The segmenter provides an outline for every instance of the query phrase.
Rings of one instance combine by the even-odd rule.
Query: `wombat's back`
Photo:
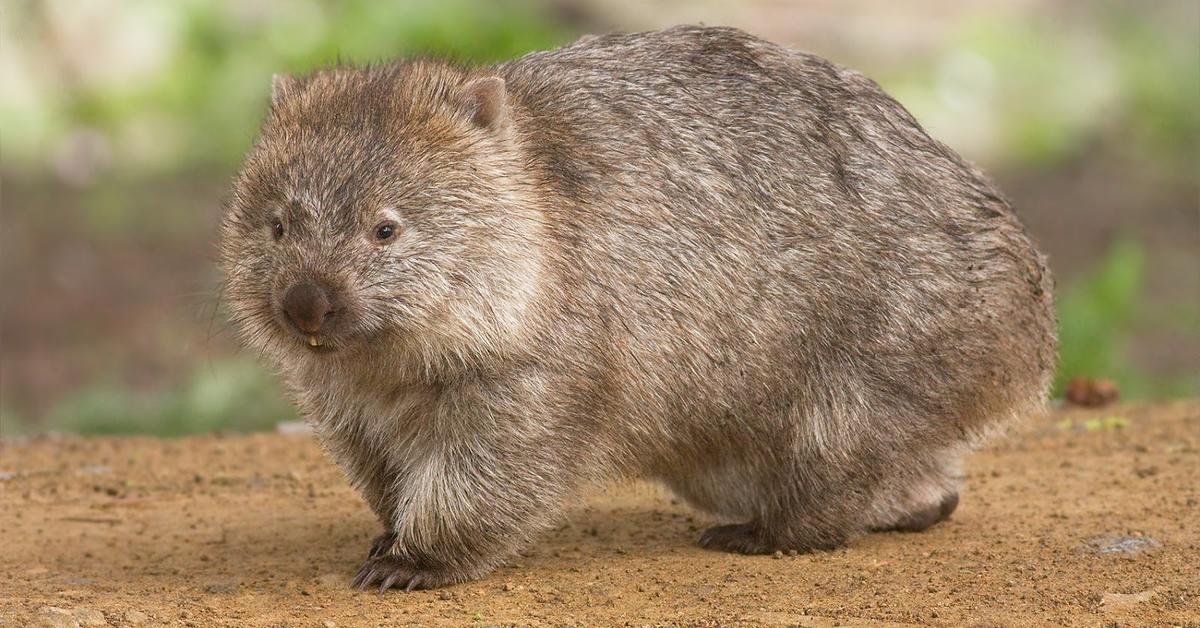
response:
[[[1053,365],[1055,345],[1049,275],[1007,202],[981,173],[927,135],[905,110],[867,78],[810,55],[793,52],[731,29],[682,27],[655,33],[603,36],[498,66],[520,107],[515,120],[553,202],[548,215],[565,310],[593,315],[596,332],[574,340],[547,334],[550,346],[580,343],[573,351],[606,356],[620,378],[624,411],[637,425],[688,424],[690,429],[649,430],[645,446],[691,456],[697,447],[737,448],[739,428],[749,442],[762,437],[760,417],[803,398],[808,405],[800,437],[851,448],[879,426],[846,424],[848,413],[877,408],[890,439],[922,439],[946,445],[1041,403]]]

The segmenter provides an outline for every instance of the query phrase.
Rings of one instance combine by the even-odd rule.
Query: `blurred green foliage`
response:
[[[249,431],[273,429],[278,422],[296,419],[296,411],[281,397],[279,383],[267,375],[255,361],[247,358],[228,358],[199,367],[184,379],[163,390],[139,392],[111,379],[102,379],[60,401],[51,412],[49,423],[54,429],[72,432],[103,434],[125,434],[138,433],[171,436],[227,430]]]
[[[1138,19],[1124,11],[1112,11],[1107,22],[1109,33],[1118,50],[1117,65],[1121,79],[1121,91],[1127,100],[1131,126],[1137,135],[1134,139],[1150,143],[1148,154],[1170,156],[1175,164],[1184,168],[1189,175],[1194,175],[1200,152],[1200,22],[1182,19],[1176,26],[1176,32],[1164,34],[1145,19]]]
[[[1099,2],[1075,7],[1089,18],[1068,24],[1052,19],[1032,20],[1020,15],[993,15],[968,24],[958,32],[941,62],[900,71],[882,81],[936,136],[986,134],[985,142],[1003,167],[1049,168],[1076,155],[1098,136],[1120,129],[1126,149],[1159,161],[1176,175],[1193,176],[1200,153],[1200,23],[1155,15],[1155,7],[1140,4]]]
[[[76,80],[44,92],[31,108],[4,107],[8,99],[0,98],[0,111],[12,124],[6,128],[8,159],[36,160],[72,127],[96,128],[112,141],[116,166],[135,169],[140,175],[200,168],[228,169],[243,155],[265,111],[273,72],[302,72],[341,62],[367,63],[387,60],[402,55],[435,53],[468,62],[491,62],[560,44],[572,37],[568,30],[541,7],[522,1],[414,0],[403,2],[325,2],[307,1],[248,4],[187,0],[171,3],[131,0],[118,8],[163,31],[154,36],[164,42],[153,71],[132,81],[91,82]],[[27,34],[44,27],[45,17],[34,6],[17,19]]]
[[[1171,397],[1200,395],[1200,377],[1194,375],[1171,378],[1152,378],[1147,376],[1129,360],[1125,343],[1137,326],[1155,323],[1177,326],[1187,333],[1200,333],[1200,312],[1178,312],[1172,321],[1148,321],[1140,307],[1145,281],[1145,253],[1141,245],[1131,240],[1123,240],[1116,244],[1097,268],[1060,294],[1057,305],[1059,320],[1060,360],[1052,395],[1061,396],[1069,379],[1076,376],[1113,379],[1118,385],[1124,398]]]
[[[1060,297],[1058,302],[1060,345],[1061,343],[1059,373],[1054,386],[1055,395],[1061,395],[1068,378],[1074,376],[1109,377],[1122,368],[1120,340],[1133,324],[1144,271],[1144,254],[1140,246],[1130,241],[1124,241],[1115,246],[1100,266],[1089,276],[1068,289]]]

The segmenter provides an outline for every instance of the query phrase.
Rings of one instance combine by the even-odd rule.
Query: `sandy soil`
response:
[[[865,625],[1200,625],[1200,402],[1060,412],[1034,420],[972,458],[960,508],[951,520],[921,534],[874,534],[836,551],[811,555],[750,557],[702,551],[691,544],[706,522],[656,488],[637,484],[600,491],[532,551],[482,581],[438,591],[380,594],[352,591],[348,585],[378,524],[308,435],[268,434],[176,440],[63,438],[4,444],[0,450],[0,615],[3,625],[250,625],[337,626],[395,624],[784,624],[806,626]]]

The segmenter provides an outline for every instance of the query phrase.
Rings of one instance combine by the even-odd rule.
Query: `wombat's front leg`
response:
[[[379,537],[353,582],[358,589],[377,586],[382,590],[394,587],[408,590],[432,588],[479,578],[527,544],[532,536],[546,529],[561,512],[577,481],[578,456],[562,456],[573,449],[569,444],[546,442],[560,438],[530,427],[535,423],[528,418],[490,416],[488,420],[506,427],[490,434],[478,429],[459,442],[431,444],[426,450],[408,452],[414,458],[396,487],[396,518],[387,534]]]

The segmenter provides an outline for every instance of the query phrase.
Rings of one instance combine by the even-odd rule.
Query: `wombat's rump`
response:
[[[660,32],[601,36],[491,67],[465,68],[426,59],[365,68],[339,67],[276,81],[271,114],[237,181],[223,227],[222,248],[231,315],[248,342],[282,372],[300,408],[385,525],[357,579],[359,585],[431,587],[478,577],[528,543],[594,481],[631,474],[661,479],[693,505],[729,522],[701,535],[705,547],[751,553],[831,547],[872,528],[919,530],[949,515],[957,501],[958,459],[981,435],[1042,404],[1056,349],[1049,274],[1010,207],[984,175],[927,135],[905,110],[865,77],[810,55],[794,52],[730,29],[681,27]]]

